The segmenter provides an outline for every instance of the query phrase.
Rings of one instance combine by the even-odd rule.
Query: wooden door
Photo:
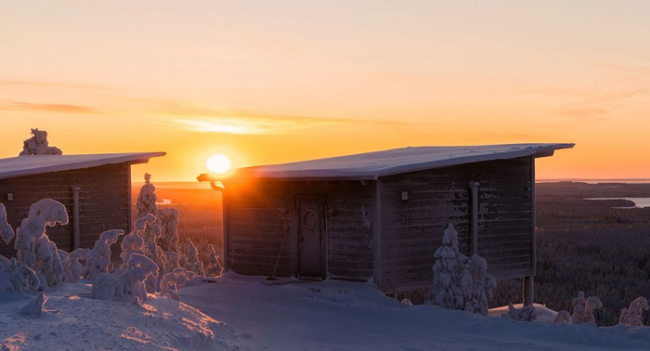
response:
[[[299,229],[298,237],[299,253],[299,262],[298,273],[299,277],[314,278],[324,278],[324,260],[323,235],[324,228],[322,215],[323,201],[319,196],[302,195],[298,197]]]

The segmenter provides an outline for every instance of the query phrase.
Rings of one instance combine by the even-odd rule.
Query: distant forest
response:
[[[650,208],[616,208],[634,205],[627,200],[608,200],[590,201],[583,198],[612,197],[650,197],[650,184],[634,184],[606,183],[594,184],[563,182],[559,183],[541,183],[536,185],[537,213],[537,275],[535,279],[535,302],[545,304],[553,310],[571,310],[571,301],[581,290],[588,296],[595,295],[601,299],[604,306],[596,311],[597,325],[608,326],[617,324],[621,309],[628,307],[633,300],[641,295],[650,300]],[[521,281],[499,281],[491,306],[503,306],[510,301],[521,302]],[[646,313],[643,324],[650,325],[650,317]]]

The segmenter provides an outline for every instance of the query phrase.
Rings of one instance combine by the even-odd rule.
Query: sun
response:
[[[230,160],[226,155],[220,154],[215,154],[207,159],[206,164],[207,168],[212,172],[218,174],[222,174],[228,172],[231,168],[232,164]]]

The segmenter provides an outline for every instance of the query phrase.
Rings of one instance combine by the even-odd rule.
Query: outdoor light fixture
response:
[[[408,191],[402,191],[401,194],[401,199],[402,201],[406,201],[409,200],[409,195]]]

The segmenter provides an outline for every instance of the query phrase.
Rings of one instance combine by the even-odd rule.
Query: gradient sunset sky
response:
[[[168,155],[134,168],[134,181],[147,170],[155,181],[189,181],[206,171],[204,161],[214,153],[228,153],[236,167],[293,161],[409,146],[493,144],[531,142],[576,142],[576,147],[538,161],[537,178],[609,179],[614,178],[650,178],[650,1],[350,1],[214,0],[160,1],[21,0],[0,2],[0,158],[17,156],[32,127],[47,130],[50,142],[68,154],[149,151],[166,151]]]

